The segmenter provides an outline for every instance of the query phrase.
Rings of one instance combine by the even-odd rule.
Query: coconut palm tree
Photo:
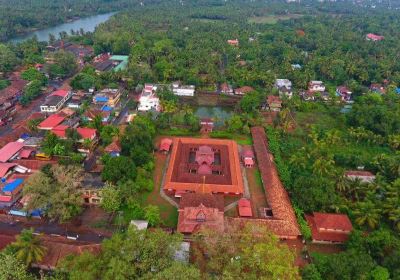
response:
[[[356,217],[355,222],[359,225],[361,226],[366,225],[370,228],[372,229],[376,228],[377,224],[381,217],[381,209],[376,206],[372,201],[368,201],[362,202],[360,202],[356,204],[356,211],[355,209],[354,214]]]
[[[27,229],[23,230],[16,238],[15,242],[11,244],[11,248],[15,250],[17,259],[24,263],[28,266],[34,263],[40,262],[43,258],[46,252],[46,247],[42,246],[40,238],[33,234],[34,230],[32,228],[28,230]]]

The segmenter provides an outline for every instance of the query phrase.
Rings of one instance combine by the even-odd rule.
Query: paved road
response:
[[[61,226],[57,224],[48,223],[44,223],[40,225],[35,225],[31,226],[35,229],[35,233],[40,233],[48,235],[63,236],[65,237],[67,233],[66,228]],[[9,223],[5,222],[0,222],[0,232],[5,234],[14,235],[18,234],[25,228],[30,228],[30,226],[27,226],[20,222]],[[79,233],[68,231],[69,235],[79,234],[78,241],[84,241],[94,243],[100,243],[105,237],[93,232],[88,230],[84,231],[80,231]]]

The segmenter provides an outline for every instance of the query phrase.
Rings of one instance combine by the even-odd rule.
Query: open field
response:
[[[282,20],[286,20],[298,18],[302,17],[302,15],[296,14],[292,14],[290,15],[270,15],[264,16],[250,17],[248,20],[249,23],[262,24],[275,24],[279,21]]]
[[[265,194],[261,180],[261,176],[257,166],[253,167],[255,168],[250,168],[246,169],[246,173],[249,187],[251,203],[252,203],[252,208],[254,217],[259,217],[259,209],[267,207],[267,203],[266,199]]]

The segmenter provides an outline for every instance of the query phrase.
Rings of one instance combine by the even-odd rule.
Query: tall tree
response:
[[[34,263],[40,262],[43,258],[46,252],[46,247],[43,246],[39,237],[33,234],[35,230],[31,229],[25,229],[16,237],[16,241],[11,244],[11,250],[15,250],[15,254],[16,258],[28,266]]]

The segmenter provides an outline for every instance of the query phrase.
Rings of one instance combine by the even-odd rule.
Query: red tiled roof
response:
[[[367,38],[370,38],[368,39],[379,41],[384,39],[384,36],[377,35],[372,33],[368,33],[370,34],[367,34]]]
[[[376,176],[372,173],[368,171],[356,170],[352,171],[347,171],[345,172],[345,176],[349,176],[366,177],[372,177]]]
[[[29,156],[35,151],[32,149],[22,149],[19,153],[18,157],[24,159],[31,157]]]
[[[9,170],[17,165],[18,164],[12,163],[0,163],[0,177],[2,178],[7,174]]]
[[[316,227],[319,229],[323,228],[324,229],[338,230],[347,231],[351,231],[352,229],[352,225],[347,215],[341,214],[336,214],[322,213],[314,212],[313,214]]]
[[[250,217],[254,216],[252,214],[251,201],[245,198],[241,198],[238,203],[239,215],[242,217]]]
[[[256,157],[254,155],[254,153],[251,147],[249,146],[244,146],[242,149],[242,154],[241,152],[242,157],[247,158],[252,158]]]
[[[248,93],[254,91],[254,88],[253,88],[249,86],[242,86],[244,87],[236,88],[235,91],[236,93],[240,93],[243,94]]]
[[[57,90],[55,91],[51,94],[49,95],[52,96],[57,96],[64,97],[68,96],[69,92],[70,91],[59,89],[61,90]]]
[[[281,97],[270,95],[267,98],[267,100],[268,104],[277,103],[280,105],[282,102],[280,98]]]
[[[266,219],[265,221],[273,232],[279,236],[284,236],[286,239],[288,236],[295,237],[301,235],[294,211],[291,204],[290,199],[280,179],[276,168],[268,149],[268,144],[265,132],[263,127],[252,127],[251,132],[253,139],[254,147],[263,183],[267,201],[273,212],[273,219]]]
[[[40,129],[47,129],[49,130],[57,126],[63,122],[65,118],[66,117],[61,116],[57,114],[53,114],[39,124],[38,127]]]
[[[112,152],[121,152],[121,150],[122,150],[119,142],[118,141],[114,141],[106,147],[105,148],[105,152],[111,153]]]
[[[79,127],[78,126],[77,131],[83,139],[92,139],[96,136],[97,130],[92,128],[81,128]]]
[[[52,133],[61,138],[65,138],[66,136],[66,129],[67,129],[70,127],[66,125],[59,125],[57,126],[52,129],[51,130]]]
[[[0,162],[6,162],[20,151],[23,147],[24,146],[23,143],[17,142],[9,142],[9,143],[4,146],[4,147],[0,149]]]
[[[315,241],[326,242],[330,242],[343,243],[347,240],[349,235],[348,232],[341,232],[337,231],[335,232],[319,231],[317,226],[316,226],[314,217],[311,215],[306,215],[305,217],[309,226],[311,229],[312,239]]]
[[[254,161],[253,158],[245,157],[244,160],[244,164],[247,166],[252,165],[250,166],[254,165]]]
[[[178,224],[177,228],[180,233],[192,233],[199,230],[200,228],[205,227],[209,228],[215,231],[222,232],[224,227],[224,206],[223,197],[220,195],[204,194],[189,193],[181,195],[182,196],[179,208]]]
[[[160,147],[160,151],[169,151],[172,144],[172,139],[166,138],[165,138],[161,140]]]

